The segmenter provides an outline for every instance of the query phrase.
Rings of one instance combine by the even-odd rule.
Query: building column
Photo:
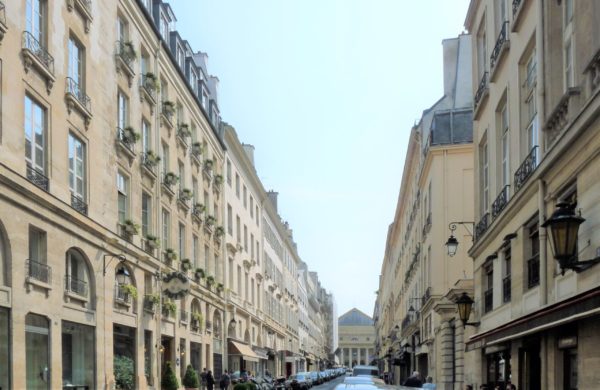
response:
[[[440,325],[439,340],[439,345],[441,358],[440,371],[440,377],[438,380],[438,385],[440,390],[453,389],[452,375],[454,357],[452,352],[453,348],[452,343],[452,336],[451,332],[453,331],[448,320],[443,320]]]

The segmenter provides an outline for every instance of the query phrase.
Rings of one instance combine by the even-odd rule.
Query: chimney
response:
[[[242,146],[245,152],[253,167],[255,166],[254,159],[254,152],[255,148],[253,145],[249,144],[242,143]]]
[[[277,213],[278,211],[277,202],[278,192],[276,192],[272,190],[271,190],[267,192],[267,195],[271,202]]]
[[[442,41],[443,49],[443,67],[444,89],[444,94],[450,97],[454,97],[454,93],[456,88],[457,74],[458,50],[459,38],[450,38]]]

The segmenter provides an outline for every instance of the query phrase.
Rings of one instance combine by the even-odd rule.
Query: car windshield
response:
[[[378,376],[378,371],[377,369],[365,368],[354,368],[353,375],[356,376],[364,375],[371,376]]]

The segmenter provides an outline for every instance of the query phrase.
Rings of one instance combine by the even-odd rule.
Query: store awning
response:
[[[252,349],[255,353],[260,359],[268,360],[269,359],[268,354],[268,350],[263,348],[257,347],[253,347]]]
[[[258,362],[260,357],[252,350],[250,346],[234,341],[230,340],[229,345],[229,355],[240,355],[245,361],[254,362]]]

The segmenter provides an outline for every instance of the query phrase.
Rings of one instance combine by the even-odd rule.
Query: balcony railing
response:
[[[130,42],[120,41],[116,41],[117,51],[117,55],[131,70],[133,61],[135,58],[135,52],[134,52]]]
[[[516,19],[516,16],[519,12],[521,8],[523,1],[524,0],[513,0],[512,3],[512,8],[513,20]]]
[[[180,310],[180,322],[182,322],[187,323],[189,319],[189,314],[188,312],[184,310]]]
[[[479,240],[481,237],[487,230],[489,226],[489,219],[490,215],[489,213],[485,213],[475,227],[475,241]]]
[[[66,291],[71,292],[80,296],[85,297],[87,296],[87,284],[85,281],[75,278],[70,275],[65,275],[65,287]]]
[[[155,101],[156,101],[156,76],[152,75],[150,78],[147,73],[142,76],[142,80],[141,85],[145,92]]]
[[[71,193],[71,205],[74,209],[82,214],[87,215],[88,210],[88,206],[85,202],[80,196],[76,195],[73,193]]]
[[[538,286],[540,281],[540,265],[539,254],[527,260],[528,278],[528,288],[532,288]]]
[[[493,203],[491,207],[492,211],[492,218],[495,219],[502,211],[508,203],[510,194],[510,185],[505,185]]]
[[[503,278],[503,302],[506,303],[511,301],[511,275],[507,275],[507,276]]]
[[[49,179],[44,174],[44,173],[29,165],[27,165],[27,179],[34,184],[39,187],[48,192],[49,190]]]
[[[116,284],[115,287],[115,294],[114,292],[115,300],[118,302],[129,304],[131,303],[131,298],[130,294],[126,292],[122,289],[120,285]]]
[[[533,173],[537,167],[538,161],[538,147],[536,144],[531,150],[522,163],[516,171],[514,175],[515,192],[519,190]]]
[[[89,112],[91,112],[91,100],[88,95],[84,92],[83,88],[73,79],[70,77],[66,77],[66,93],[72,95],[79,103],[83,108]]]
[[[490,288],[484,292],[484,313],[490,312],[493,308],[493,288]]]
[[[500,31],[495,45],[490,57],[490,69],[492,73],[496,67],[502,53],[508,41],[508,21],[505,21],[502,25],[502,27]]]
[[[476,93],[474,97],[474,110],[476,111],[488,91],[489,85],[488,76],[488,72],[484,72],[484,73],[479,83]]]
[[[23,37],[22,48],[27,50],[33,54],[48,70],[50,73],[54,74],[54,59],[49,53],[35,37],[28,31],[23,31]]]
[[[26,271],[28,278],[34,279],[51,285],[52,279],[52,272],[51,267],[45,264],[29,259],[28,259],[26,263]]]
[[[5,7],[5,5],[3,1],[0,1],[0,23],[6,25]]]
[[[118,139],[124,147],[125,147],[132,153],[134,153],[134,150],[135,140],[128,136],[125,130],[121,128],[117,128],[117,135]]]

